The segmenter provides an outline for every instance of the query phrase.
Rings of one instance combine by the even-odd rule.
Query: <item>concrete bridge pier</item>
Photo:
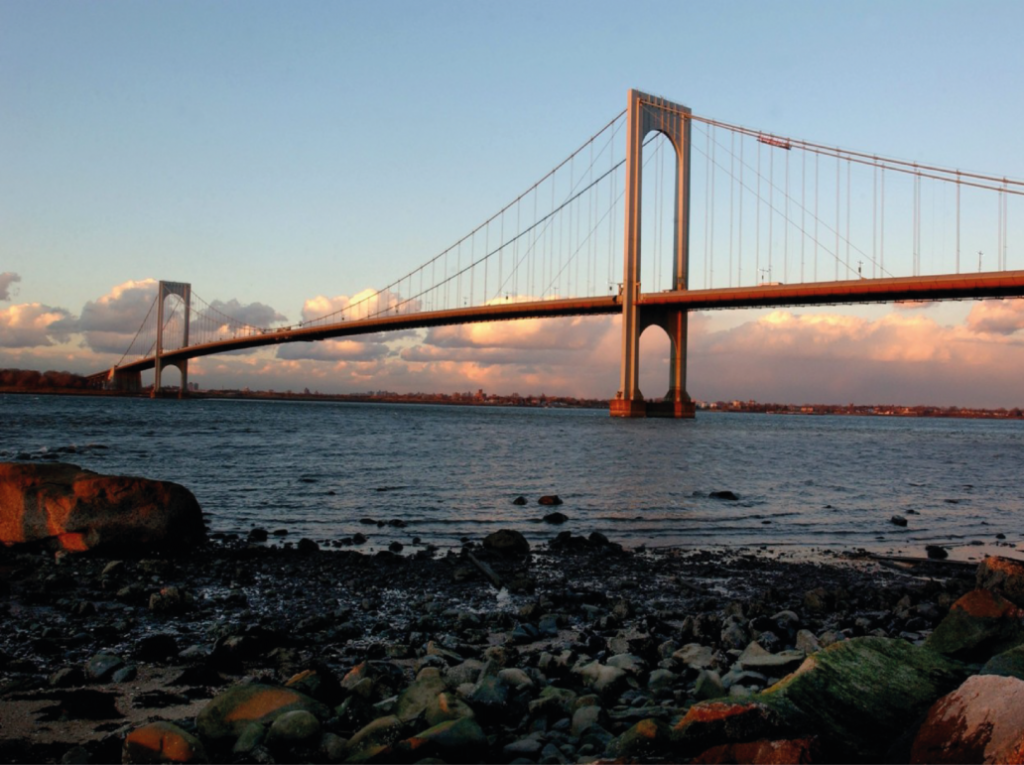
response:
[[[112,368],[108,376],[108,385],[112,385],[113,389],[122,393],[138,393],[142,391],[141,376],[141,372],[125,372]]]
[[[188,359],[171,362],[165,362],[158,356],[154,362],[154,385],[150,396],[154,398],[162,396],[160,392],[162,387],[162,370],[168,367],[175,367],[180,371],[181,377],[181,385],[176,398],[182,399],[187,397],[188,381]]]
[[[644,306],[640,302],[642,143],[649,132],[659,132],[668,138],[676,153],[675,196],[673,204],[673,290],[688,289],[688,266],[691,109],[632,89],[628,94],[626,155],[624,273],[621,295],[622,323],[621,388],[610,404],[610,415],[620,417],[641,417],[652,416],[690,418],[694,417],[694,406],[686,391],[687,309],[667,309]],[[638,387],[640,337],[645,328],[655,324],[663,328],[671,339],[670,390],[663,401],[646,402]]]

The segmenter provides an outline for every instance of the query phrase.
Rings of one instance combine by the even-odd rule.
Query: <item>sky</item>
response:
[[[196,293],[259,320],[295,323],[418,266],[502,207],[624,108],[629,87],[655,93],[722,121],[871,153],[1018,178],[1024,177],[1022,98],[1024,5],[1018,2],[441,2],[69,2],[4,0],[0,13],[0,366],[94,373],[115,364],[137,328],[139,307],[152,299],[157,279],[188,282]],[[713,312],[691,316],[688,392],[696,399],[1011,407],[1024,405],[1024,308],[1019,300],[939,304]],[[574,318],[460,327],[299,345],[193,360],[189,378],[204,388],[240,387],[351,392],[374,390],[612,396],[619,385],[620,326],[616,318]],[[649,331],[642,338],[641,390],[656,397],[667,387],[667,339]],[[1024,270],[1024,242],[1008,237],[1007,267]],[[1009,200],[1010,231],[1024,218],[1024,203]]]

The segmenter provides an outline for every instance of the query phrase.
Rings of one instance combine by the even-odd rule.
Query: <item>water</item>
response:
[[[193,401],[0,395],[0,460],[58,458],[100,472],[132,474],[178,482],[190,488],[208,513],[213,531],[246,533],[250,527],[288,528],[292,540],[305,536],[328,542],[364,532],[372,550],[416,537],[444,548],[506,526],[520,530],[533,542],[549,539],[562,530],[584,535],[596,530],[626,545],[742,546],[855,548],[920,554],[924,544],[993,544],[1000,532],[1012,548],[1022,541],[1024,426],[1015,421],[745,415],[700,413],[694,422],[610,419],[606,411],[293,402],[198,400]],[[540,494],[560,494],[569,522],[556,527],[539,521],[550,509],[535,504]],[[710,498],[709,492],[728,489],[740,496],[738,503]],[[361,524],[363,519],[404,521],[405,527]],[[909,519],[905,529],[889,522],[894,513]],[[511,504],[520,493],[530,501],[525,507]]]

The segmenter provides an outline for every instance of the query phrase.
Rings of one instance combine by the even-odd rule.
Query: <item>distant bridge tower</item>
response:
[[[161,374],[164,366],[175,366],[181,371],[181,385],[178,398],[183,398],[187,395],[188,377],[188,358],[165,363],[163,359],[163,343],[164,309],[166,298],[171,295],[178,295],[184,300],[183,334],[181,347],[187,347],[189,340],[191,289],[191,284],[160,281],[158,289],[157,302],[157,328],[156,345],[154,357],[154,379],[152,397],[158,397],[161,387]]]
[[[639,417],[654,416],[688,418],[694,417],[694,405],[686,390],[686,368],[688,321],[687,309],[644,306],[637,304],[640,293],[642,155],[643,140],[649,132],[656,131],[665,135],[676,152],[675,197],[673,207],[673,290],[688,290],[688,262],[690,207],[690,181],[691,109],[632,89],[628,96],[625,201],[624,275],[622,290],[622,332],[621,387],[610,406],[611,416]],[[671,343],[669,391],[662,401],[647,403],[639,389],[639,346],[641,333],[651,325],[661,326],[669,336]]]

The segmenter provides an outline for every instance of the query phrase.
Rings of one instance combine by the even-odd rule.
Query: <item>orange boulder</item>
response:
[[[128,554],[158,549],[172,551],[185,549],[206,538],[200,506],[191,492],[179,484],[136,477],[106,476],[66,463],[29,464],[21,463],[0,463],[0,542],[6,546],[27,543],[47,543],[69,552],[92,550]]]

